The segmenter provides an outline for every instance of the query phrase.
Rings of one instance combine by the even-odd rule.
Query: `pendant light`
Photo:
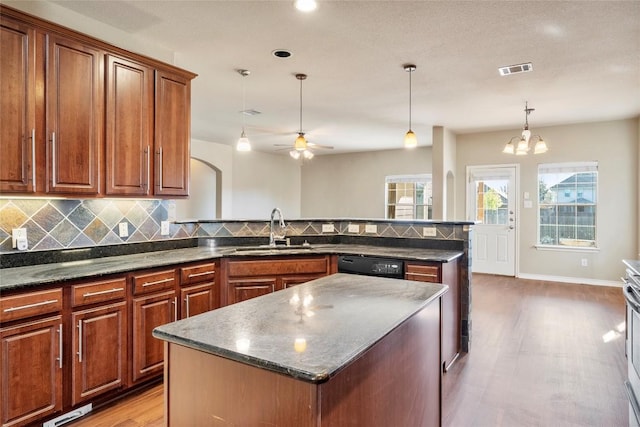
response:
[[[416,66],[412,64],[406,64],[403,66],[405,71],[409,73],[409,129],[404,138],[404,148],[413,148],[417,146],[417,138],[415,134],[411,129],[412,109],[412,81],[411,74],[416,70]]]
[[[243,77],[243,108],[241,112],[242,116],[242,131],[240,137],[237,142],[236,148],[238,152],[239,151],[244,152],[251,151],[251,145],[249,140],[245,133],[244,124],[245,126],[245,116],[246,112],[245,99],[245,89],[244,78],[250,74],[250,71],[245,69],[240,69],[236,71]]]
[[[528,117],[531,112],[536,110],[528,107],[528,102],[525,102],[525,123],[521,135],[512,137],[503,149],[503,153],[519,155],[525,155],[529,152],[531,140],[536,140],[534,148],[534,154],[541,154],[547,152],[548,148],[543,138],[539,135],[532,136],[528,123]],[[515,140],[518,140],[517,144],[513,145]]]
[[[307,142],[304,136],[305,135],[302,129],[302,82],[307,78],[306,74],[299,73],[294,76],[300,81],[300,90],[299,119],[299,130],[298,135],[294,143],[294,149],[289,152],[290,156],[294,158],[294,159],[298,159],[302,156],[307,159],[311,159],[313,157],[313,153],[308,150]]]

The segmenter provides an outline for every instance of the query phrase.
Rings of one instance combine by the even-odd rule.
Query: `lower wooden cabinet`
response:
[[[243,301],[274,292],[277,290],[277,277],[260,277],[254,278],[246,277],[248,278],[228,279],[227,300],[227,304],[232,304]]]
[[[445,263],[433,262],[407,262],[405,265],[405,279],[410,280],[435,283],[442,283],[449,286],[449,291],[442,296],[442,352],[443,370],[446,371],[459,355],[461,347],[461,309],[459,276],[457,260],[453,260]]]
[[[216,276],[217,264],[214,262],[206,262],[185,266],[180,268],[180,319],[191,317],[220,307],[220,296],[219,287],[216,281]]]
[[[62,337],[63,329],[62,316],[58,315],[39,320],[29,321],[10,327],[0,329],[1,351],[1,385],[0,390],[1,426],[21,426],[29,424],[62,410],[63,406],[63,367],[62,363],[63,347]]]

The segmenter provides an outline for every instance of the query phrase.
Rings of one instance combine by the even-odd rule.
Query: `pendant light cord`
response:
[[[299,117],[300,125],[299,129],[299,133],[302,134],[302,104],[303,100],[302,93],[302,85],[303,79],[300,79],[300,100]]]
[[[409,130],[411,130],[412,126],[412,120],[411,122],[412,114],[412,70],[410,70],[409,73],[410,78],[409,79],[409,126]]]

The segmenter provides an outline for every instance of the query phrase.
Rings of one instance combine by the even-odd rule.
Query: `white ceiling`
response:
[[[399,148],[409,120],[409,76],[401,66],[409,62],[418,65],[413,75],[413,127],[420,145],[431,145],[431,127],[439,125],[458,133],[520,128],[523,124],[525,99],[536,110],[529,116],[530,128],[559,124],[627,118],[640,116],[640,1],[319,1],[318,10],[307,14],[294,10],[292,1],[60,1],[55,3],[129,33],[133,37],[175,52],[175,64],[198,74],[192,85],[192,138],[233,145],[241,132],[243,83],[246,94],[246,108],[261,111],[261,115],[245,117],[246,130],[255,150],[274,152],[274,144],[292,144],[299,126],[299,81],[293,76],[297,73],[309,74],[303,85],[303,128],[310,142],[335,146],[334,153]],[[533,72],[501,77],[497,67],[532,61]],[[274,49],[289,49],[294,56],[282,60],[271,55]],[[252,75],[243,79],[235,70],[241,68],[249,69]]]

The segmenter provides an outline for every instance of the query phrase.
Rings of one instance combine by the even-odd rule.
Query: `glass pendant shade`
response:
[[[405,134],[404,141],[404,147],[407,148],[413,148],[417,146],[417,138],[415,134],[412,130],[410,130]]]
[[[313,152],[312,152],[308,150],[304,150],[302,153],[304,158],[309,160],[313,158],[314,156]]]
[[[535,145],[534,150],[534,154],[540,154],[544,153],[548,151],[548,148],[545,141],[540,137],[539,138],[539,139]]]
[[[251,151],[251,145],[249,140],[246,136],[244,130],[243,130],[239,139],[238,139],[236,147],[237,151],[244,152]]]
[[[305,138],[303,133],[299,133],[294,143],[294,146],[295,150],[302,151],[307,149],[307,142]]]
[[[289,150],[289,155],[294,159],[298,160],[300,158],[301,154],[301,152],[296,150],[291,150],[290,152]]]
[[[510,140],[505,146],[503,150],[503,153],[510,154],[514,154],[515,152],[514,146],[512,142]]]

